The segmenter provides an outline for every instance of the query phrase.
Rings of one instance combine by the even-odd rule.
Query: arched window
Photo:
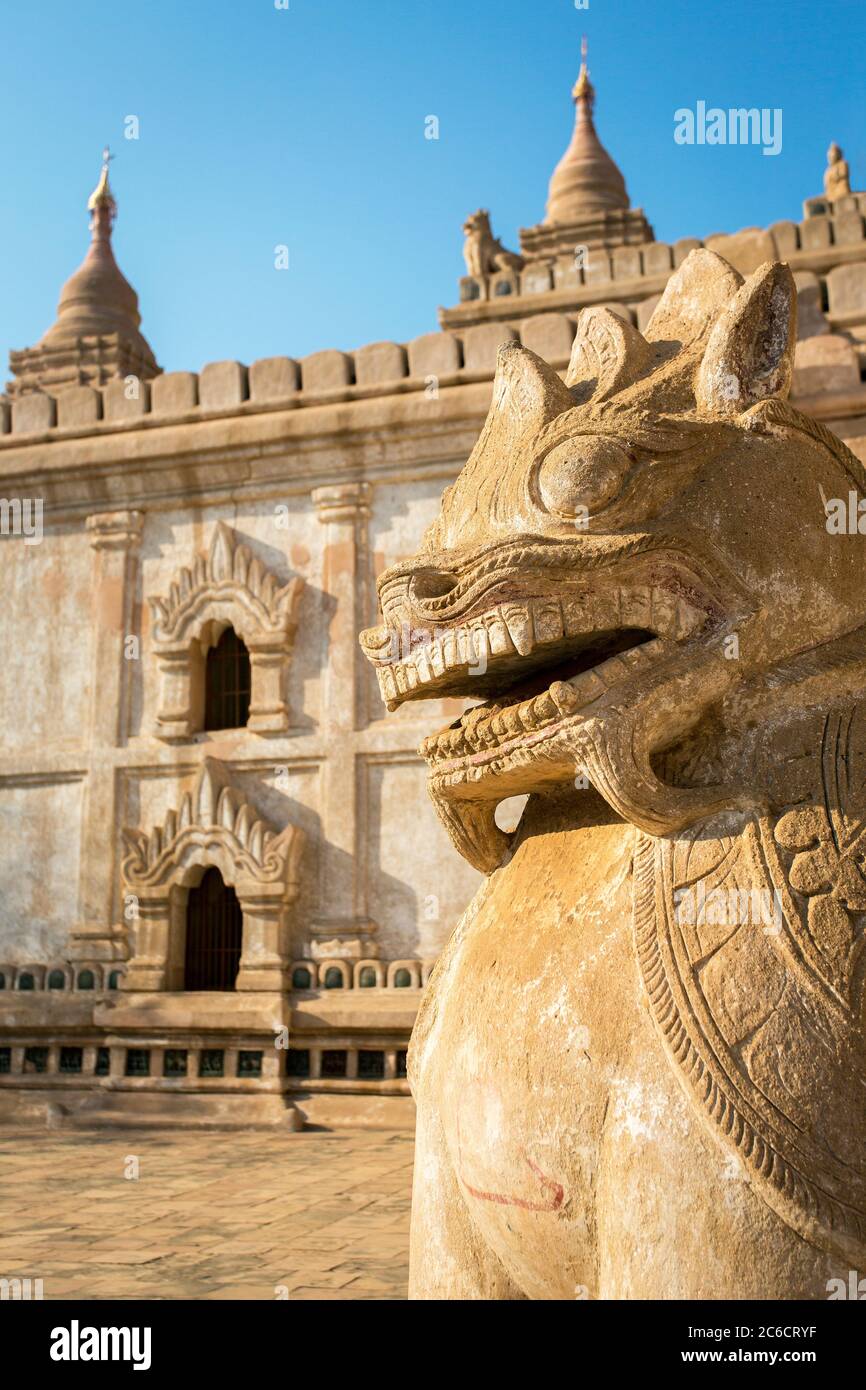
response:
[[[6,980],[5,975],[0,971],[0,990],[5,989],[6,987]]]
[[[48,990],[63,990],[65,987],[65,976],[62,970],[57,969],[51,971],[48,978]]]
[[[376,970],[372,967],[368,966],[362,968],[359,975],[359,986],[362,988],[369,988],[376,987],[377,981]]]
[[[93,972],[89,970],[83,970],[78,974],[77,981],[77,988],[80,990],[93,990],[95,986],[95,977]]]
[[[395,988],[405,988],[410,987],[412,982],[410,972],[404,968],[399,968],[394,975],[393,982]]]
[[[35,987],[34,977],[30,972],[20,974],[18,981],[18,989],[25,991],[32,991]]]
[[[302,990],[311,988],[311,973],[306,967],[298,967],[293,971],[292,980],[292,988]]]
[[[343,988],[343,975],[341,970],[335,966],[331,966],[325,971],[324,984],[325,989]]]
[[[110,973],[108,979],[108,990],[117,990],[119,986],[119,977],[120,979],[119,971],[115,970]]]
[[[191,991],[228,991],[234,989],[240,961],[242,941],[242,914],[235,890],[225,884],[218,868],[212,866],[205,873],[198,887],[192,888],[188,894],[185,956],[184,989]]]
[[[207,656],[205,682],[205,730],[246,727],[249,715],[251,680],[250,660],[246,646],[230,626],[223,633],[216,645],[210,649]]]

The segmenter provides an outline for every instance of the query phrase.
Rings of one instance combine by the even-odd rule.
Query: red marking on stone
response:
[[[462,1174],[462,1149],[458,1125],[458,1133],[459,1173],[461,1184],[469,1194],[478,1199],[500,1205],[517,1207],[523,1210],[541,1212],[553,1212],[560,1208],[564,1199],[564,1186],[545,1175],[538,1165],[534,1163],[523,1148],[519,1150],[527,1165],[538,1178],[543,1188],[549,1191],[550,1195],[548,1199],[542,1202],[534,1202],[519,1196],[480,1189],[468,1183]]]

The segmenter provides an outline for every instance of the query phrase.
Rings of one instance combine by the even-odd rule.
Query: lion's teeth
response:
[[[472,635],[470,629],[466,627],[459,627],[456,633],[457,640],[458,662],[459,665],[467,665],[474,662],[475,655],[472,640]]]
[[[537,642],[544,643],[555,641],[561,638],[563,634],[563,614],[559,602],[554,600],[537,603],[533,605],[532,613],[535,637]]]
[[[506,735],[516,735],[525,731],[524,729],[517,706],[513,706],[503,711],[503,719]]]
[[[522,702],[517,708],[517,712],[523,731],[531,731],[535,728],[534,713],[534,699],[529,699]]]
[[[429,660],[433,673],[437,676],[443,675],[445,671],[445,661],[442,642],[438,640],[431,644],[429,651]]]
[[[561,681],[557,681],[550,686],[549,694],[556,710],[562,714],[570,714],[580,706],[580,700],[571,684]]]
[[[446,669],[453,669],[458,663],[459,658],[458,654],[457,637],[456,630],[449,630],[444,635],[442,639],[442,651]]]
[[[530,702],[529,723],[534,728],[538,728],[557,716],[558,710],[548,691],[544,691],[538,695]]]
[[[670,593],[663,589],[655,588],[652,591],[652,619],[651,626],[665,636],[675,636],[677,631],[677,603]]]
[[[507,627],[509,635],[518,653],[522,656],[528,656],[532,651],[534,646],[530,614],[525,608],[515,605],[510,605],[503,608],[503,617]]]
[[[488,629],[490,645],[490,650],[493,655],[501,655],[514,653],[515,648],[500,610],[497,610],[488,622]]]

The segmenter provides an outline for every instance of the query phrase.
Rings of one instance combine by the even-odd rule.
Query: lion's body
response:
[[[674,274],[643,333],[602,307],[582,310],[566,379],[518,343],[502,346],[487,423],[416,556],[380,577],[383,626],[362,636],[389,709],[408,699],[471,695],[482,702],[424,742],[432,799],[459,852],[489,876],[436,969],[419,1018],[409,1066],[419,1117],[411,1285],[416,1296],[666,1298],[827,1298],[829,1280],[866,1265],[866,536],[828,525],[829,506],[866,492],[863,466],[828,429],[787,405],[796,335],[796,288],[786,265],[764,265],[745,281],[713,252],[694,250]],[[530,797],[516,835],[498,828],[496,805],[520,793]],[[413,639],[396,660],[399,632]]]
[[[537,805],[511,862],[498,869],[465,915],[432,978],[409,1055],[418,1110],[418,1147],[413,1210],[411,1296],[419,1298],[526,1297],[537,1299],[606,1298],[823,1298],[831,1277],[847,1278],[847,1266],[807,1244],[764,1204],[744,1167],[718,1145],[690,1103],[666,1056],[652,1022],[635,956],[632,905],[635,832],[593,796],[588,805]]]

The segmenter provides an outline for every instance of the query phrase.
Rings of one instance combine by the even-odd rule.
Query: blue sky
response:
[[[3,74],[0,105],[4,143],[0,277],[0,373],[12,348],[34,344],[53,320],[59,288],[87,250],[86,204],[106,141],[117,154],[111,172],[120,210],[114,241],[120,266],[139,292],[144,330],[165,369],[196,369],[209,360],[305,354],[323,347],[351,348],[380,339],[404,340],[436,327],[436,306],[456,302],[464,215],[480,205],[491,209],[495,234],[514,247],[517,229],[542,219],[549,175],[569,139],[581,32],[588,33],[600,137],[624,171],[633,204],[643,206],[661,241],[800,217],[802,198],[820,193],[825,150],[832,138],[844,145],[856,187],[866,187],[866,5],[863,0],[726,0],[670,0],[652,5],[634,0],[519,0],[289,0],[285,10],[270,0],[39,1],[0,0]],[[756,147],[680,146],[673,141],[674,111],[702,99],[711,105],[783,108],[783,151],[767,158]],[[274,246],[289,246],[289,270],[274,270]],[[124,139],[124,118],[138,116],[140,139]],[[439,140],[423,138],[428,115],[439,118]]]

